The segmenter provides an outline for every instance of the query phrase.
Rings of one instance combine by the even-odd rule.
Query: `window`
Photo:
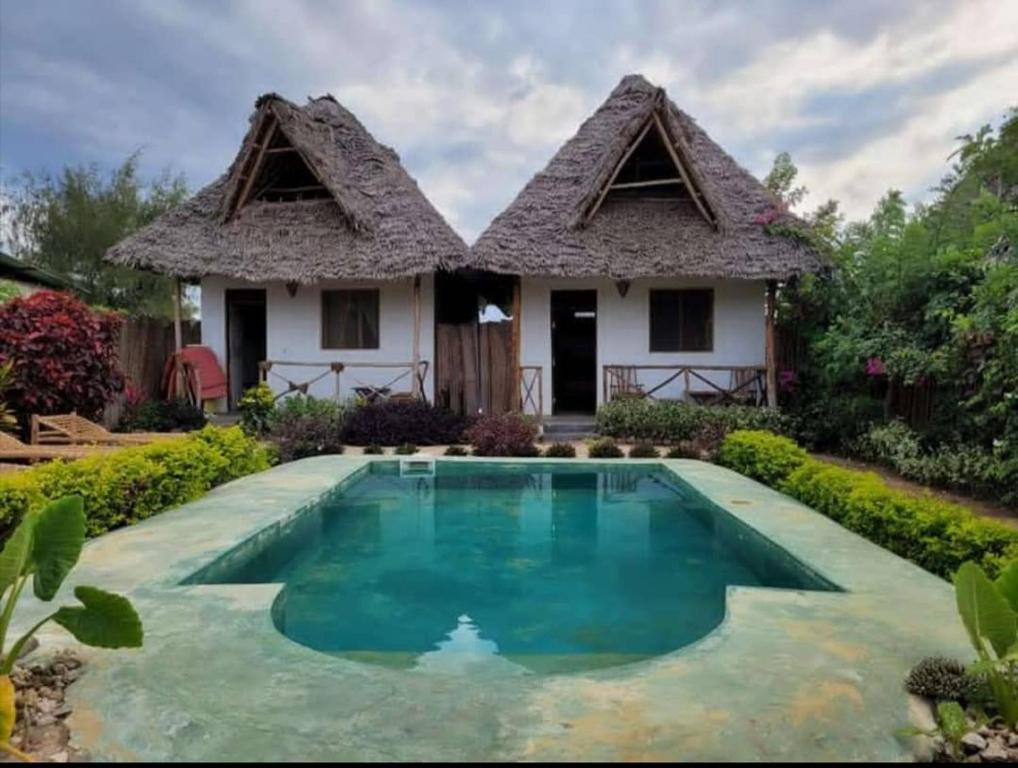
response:
[[[650,352],[699,351],[711,351],[713,347],[713,290],[707,289],[688,290],[650,290]]]
[[[379,291],[375,289],[364,289],[360,290],[322,290],[322,347],[330,349],[377,349],[379,345]]]

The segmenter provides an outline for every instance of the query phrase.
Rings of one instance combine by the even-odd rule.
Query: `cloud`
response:
[[[272,89],[294,99],[331,91],[382,141],[396,149],[427,195],[468,240],[473,239],[599,104],[623,74],[638,70],[659,84],[744,165],[761,176],[778,150],[791,151],[815,200],[840,198],[851,215],[862,215],[892,185],[920,200],[943,171],[955,137],[1001,115],[1018,82],[1018,4],[979,0],[893,3],[871,0],[820,3],[785,0],[752,3],[674,2],[660,0],[592,5],[582,0],[512,6],[494,2],[463,3],[349,0],[343,4],[289,0],[285,13],[271,0],[222,1],[42,0],[33,4],[0,3],[0,166],[7,172],[58,166],[68,160],[113,165],[141,146],[151,171],[170,165],[186,173],[193,187],[207,183],[229,166],[256,96]]]

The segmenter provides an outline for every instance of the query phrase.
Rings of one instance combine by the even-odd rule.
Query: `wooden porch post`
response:
[[[175,365],[176,398],[187,398],[185,376],[179,355],[182,349],[181,297],[181,279],[177,276],[173,281],[172,294],[174,322],[174,345],[176,359]],[[200,408],[200,398],[198,404]]]
[[[175,351],[179,353],[182,348],[182,336],[181,303],[180,295],[181,287],[181,282],[179,278],[175,278],[173,284],[172,296],[174,320],[174,331]]]
[[[423,396],[422,383],[419,378],[420,360],[421,305],[421,275],[414,275],[412,304],[413,328],[412,353],[412,394],[419,399]]]
[[[520,356],[521,344],[521,276],[513,276],[512,306],[512,347],[511,374],[513,378],[513,384],[515,388],[520,412],[524,410],[522,397],[521,364]],[[538,414],[538,418],[541,418],[542,414]]]
[[[777,384],[775,323],[777,282],[770,279],[767,283],[765,315],[765,350],[767,407],[777,408]]]

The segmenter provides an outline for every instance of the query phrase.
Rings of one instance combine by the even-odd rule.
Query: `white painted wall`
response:
[[[596,289],[598,293],[597,340],[597,377],[598,403],[603,403],[603,366],[607,364],[654,365],[688,364],[742,366],[763,366],[765,361],[765,285],[764,281],[724,280],[653,279],[632,281],[626,296],[621,297],[613,281],[602,279],[555,279],[534,277],[521,280],[521,364],[543,366],[544,413],[552,414],[551,328],[550,311],[551,290]],[[650,288],[714,288],[714,349],[710,352],[650,352],[649,292]],[[681,378],[655,394],[660,397],[681,398],[684,385]],[[708,375],[718,386],[730,386],[729,372]],[[651,387],[669,374],[645,372],[647,382]]]
[[[413,329],[412,305],[413,279],[390,281],[326,281],[313,286],[300,286],[294,298],[289,295],[283,282],[257,283],[218,277],[207,277],[202,280],[201,291],[202,343],[211,348],[226,371],[226,341],[225,290],[261,288],[266,289],[267,337],[267,355],[269,359],[307,362],[382,363],[409,363],[412,359]],[[340,288],[378,288],[380,292],[380,318],[379,349],[369,350],[323,349],[321,345],[321,290]],[[434,329],[434,281],[431,276],[423,276],[421,290],[421,322],[420,357],[432,363],[425,381],[425,391],[430,400],[433,396]],[[367,369],[353,368],[341,374],[341,397],[346,398],[353,394],[352,388],[362,383],[380,387],[403,371],[392,369]],[[277,366],[275,372],[297,383],[308,381],[326,369]],[[335,392],[335,376],[331,373],[310,388],[309,393],[317,397],[333,397]],[[269,375],[268,382],[276,392],[286,391],[286,383],[274,375]],[[406,376],[391,386],[394,391],[411,391],[410,378]]]

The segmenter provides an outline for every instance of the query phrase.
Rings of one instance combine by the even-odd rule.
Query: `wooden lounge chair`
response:
[[[113,448],[100,446],[79,446],[61,445],[49,446],[27,445],[12,435],[0,431],[0,461],[45,461],[57,459],[74,460],[98,453],[107,452]]]
[[[160,433],[156,432],[138,433],[112,433],[101,426],[72,412],[71,414],[64,414],[44,416],[33,415],[31,421],[31,441],[33,445],[142,445],[158,440],[184,437],[187,433]]]

